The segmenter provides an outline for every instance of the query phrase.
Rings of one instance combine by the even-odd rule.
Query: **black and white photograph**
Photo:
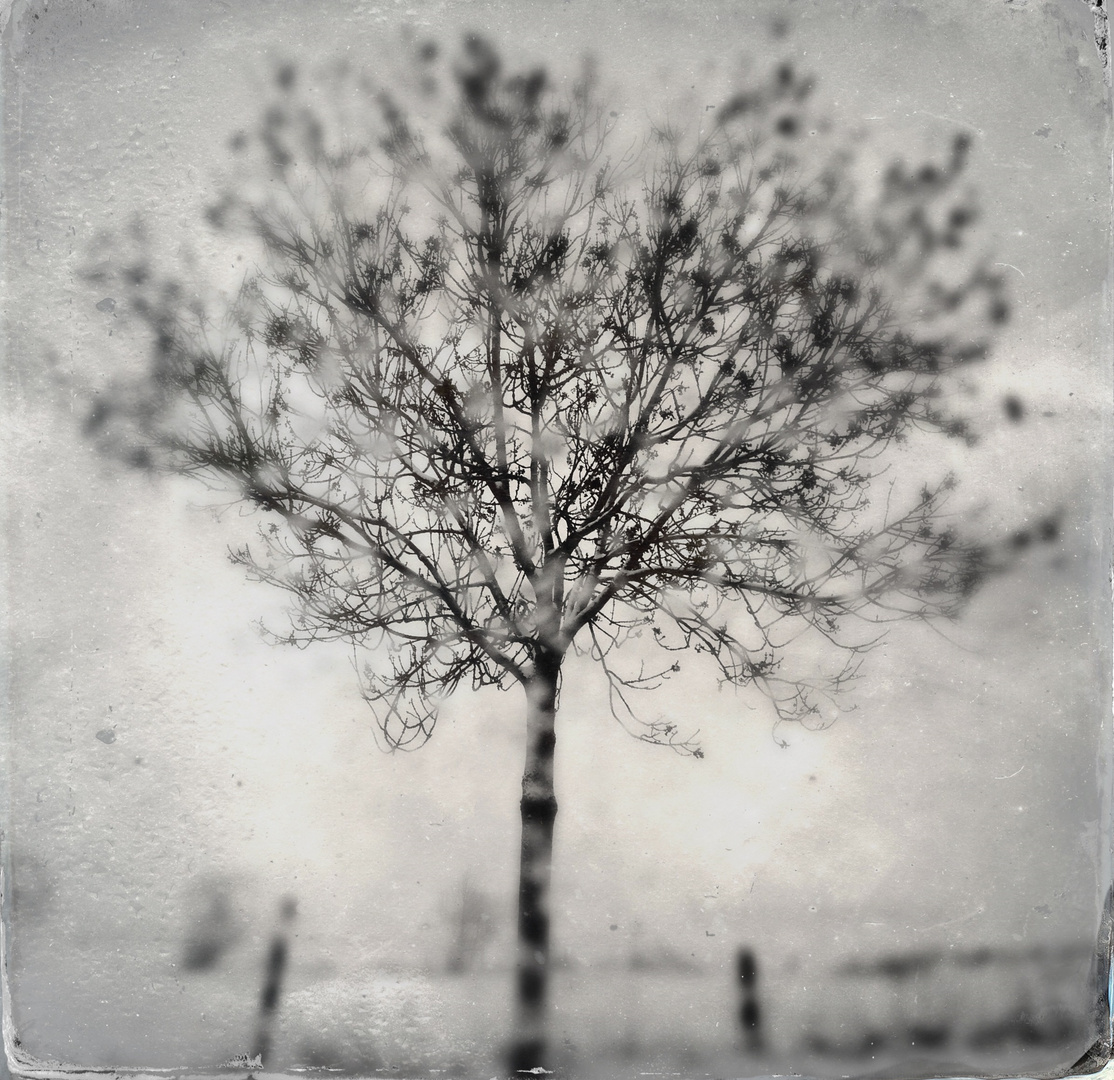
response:
[[[1103,1073],[1111,1057],[1114,294],[1108,20],[1099,0],[9,0],[0,4],[3,466],[0,867],[4,1058],[11,1077],[395,1077],[409,1080],[1060,1077]]]

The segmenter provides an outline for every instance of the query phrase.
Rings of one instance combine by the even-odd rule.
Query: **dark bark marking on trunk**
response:
[[[547,1011],[550,920],[548,908],[554,826],[558,808],[553,781],[553,763],[556,742],[554,726],[560,658],[542,651],[535,659],[535,677],[527,689],[528,704],[526,757],[522,781],[520,865],[514,1037],[506,1059],[512,1074],[548,1066]]]

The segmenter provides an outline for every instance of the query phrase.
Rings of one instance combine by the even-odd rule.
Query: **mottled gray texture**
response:
[[[997,256],[1014,288],[1015,312],[972,405],[988,434],[979,447],[950,461],[990,528],[1063,505],[1070,511],[1058,559],[1043,553],[984,592],[958,626],[900,629],[871,660],[853,713],[778,750],[765,705],[690,679],[661,690],[645,711],[702,729],[702,763],[632,742],[600,708],[601,681],[589,667],[567,681],[562,702],[554,935],[557,952],[601,966],[641,955],[701,965],[567,993],[567,1035],[589,1047],[642,1037],[635,1015],[713,1055],[730,1042],[732,949],[755,944],[770,984],[771,1068],[808,1066],[802,1036],[908,1007],[884,988],[852,989],[835,974],[842,959],[913,951],[1085,947],[1096,938],[1109,864],[1110,133],[1108,99],[1088,8],[1076,1],[758,3],[341,3],[59,3],[16,0],[4,33],[5,339],[8,630],[6,847],[12,1016],[28,1053],[88,1065],[214,1065],[249,1049],[265,951],[284,894],[300,902],[285,1006],[288,1064],[315,1052],[367,1067],[369,1044],[391,1061],[394,1041],[465,1058],[499,1039],[505,974],[484,975],[473,992],[419,974],[450,956],[463,880],[480,881],[500,927],[481,959],[496,966],[509,952],[520,740],[518,703],[494,694],[453,700],[431,744],[411,757],[379,754],[343,650],[290,653],[261,644],[251,624],[277,602],[226,565],[221,551],[248,527],[233,514],[219,524],[185,505],[197,492],[130,474],[94,456],[45,358],[88,383],[134,356],[134,342],[114,303],[75,276],[95,236],[143,212],[169,255],[191,242],[228,134],[251,121],[274,52],[308,65],[336,54],[374,63],[384,36],[407,20],[448,40],[468,26],[557,66],[593,49],[626,117],[652,113],[659,96],[700,83],[708,56],[726,65],[742,49],[762,50],[765,16],[787,10],[800,63],[817,73],[834,113],[887,152],[942,147],[956,127],[976,135],[973,174]],[[1009,1004],[1018,991],[1007,966],[995,981],[929,984],[939,1015]],[[207,970],[187,971],[190,943],[223,895],[218,957]],[[201,260],[235,282],[243,270],[236,253],[202,247]],[[1069,1008],[1084,1009],[1086,958],[1070,970]],[[987,1057],[1018,1069],[1050,1064],[1037,1050]],[[1026,403],[1026,425],[1011,425],[1000,404],[1012,392]]]

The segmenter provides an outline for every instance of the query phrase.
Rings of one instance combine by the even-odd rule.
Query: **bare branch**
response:
[[[974,217],[964,185],[965,139],[942,164],[892,168],[874,205],[863,206],[845,150],[814,152],[798,136],[811,105],[808,82],[784,65],[768,85],[743,88],[705,121],[652,128],[641,148],[617,152],[610,113],[587,73],[562,92],[539,71],[506,75],[491,46],[470,38],[442,96],[415,90],[409,115],[392,89],[364,93],[360,132],[335,126],[281,84],[252,143],[270,184],[263,198],[228,192],[218,205],[224,228],[246,227],[267,257],[218,319],[152,272],[142,252],[119,266],[133,312],[149,324],[155,348],[149,382],[101,397],[90,427],[140,461],[223,488],[262,512],[261,546],[235,558],[296,600],[288,641],[347,640],[388,744],[414,746],[432,731],[436,700],[460,685],[522,685],[584,637],[607,677],[613,715],[634,722],[625,691],[661,685],[682,650],[703,654],[728,682],[765,691],[783,719],[816,719],[819,696],[846,683],[887,622],[953,615],[987,575],[1007,567],[1023,545],[968,541],[947,515],[950,478],[915,493],[886,475],[901,444],[914,437],[973,438],[948,391],[985,350],[1006,309],[1000,277],[964,247]],[[815,634],[847,653],[848,666],[815,687],[782,674],[780,660],[800,634]],[[620,675],[610,655],[649,627],[669,662]],[[638,736],[687,748],[672,727],[649,725]],[[1027,534],[1052,539],[1053,520]]]

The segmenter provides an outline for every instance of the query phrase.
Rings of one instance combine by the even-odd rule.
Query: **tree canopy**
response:
[[[390,747],[415,747],[432,733],[438,700],[458,687],[529,685],[541,666],[556,671],[570,647],[590,653],[609,675],[613,710],[627,716],[626,690],[657,685],[691,652],[701,653],[727,682],[763,689],[783,719],[821,721],[821,696],[852,675],[879,622],[953,614],[996,561],[992,548],[964,540],[944,511],[953,478],[914,491],[885,477],[891,447],[919,431],[970,440],[951,391],[1008,314],[1001,279],[967,244],[976,213],[963,176],[969,140],[959,135],[942,163],[890,168],[869,200],[854,183],[850,153],[812,136],[811,85],[787,62],[687,123],[662,121],[629,145],[590,67],[569,83],[552,82],[541,69],[509,73],[489,43],[474,36],[448,65],[430,45],[418,51],[410,93],[343,74],[358,123],[327,116],[302,93],[297,72],[282,67],[258,129],[233,140],[245,170],[211,209],[215,225],[259,240],[261,261],[230,304],[215,309],[156,271],[141,249],[111,267],[155,339],[149,378],[98,397],[89,428],[150,466],[193,476],[262,510],[258,542],[235,551],[235,560],[294,597],[288,642],[340,639],[353,645],[364,694]],[[845,649],[846,666],[824,679],[787,678],[778,667],[783,648],[801,629],[826,636]],[[661,647],[661,664],[620,665],[617,648],[633,637]],[[638,736],[700,753],[670,724],[646,724]]]

